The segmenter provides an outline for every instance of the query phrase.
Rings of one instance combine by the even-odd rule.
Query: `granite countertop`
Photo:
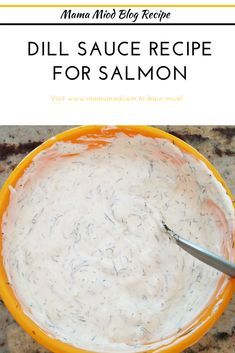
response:
[[[162,129],[170,132],[181,138],[192,145],[208,158],[215,166],[224,178],[235,196],[235,126],[161,126]],[[70,127],[66,126],[0,126],[0,187],[4,182],[8,175],[24,156],[44,140]],[[196,353],[200,352],[215,353],[235,353],[235,296],[226,311],[222,316],[214,327],[195,345],[188,349],[183,353]],[[48,351],[32,340],[16,323],[0,300],[0,353],[43,353]]]

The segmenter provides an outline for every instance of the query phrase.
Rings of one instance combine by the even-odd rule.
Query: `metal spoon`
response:
[[[218,270],[230,276],[231,277],[235,278],[235,264],[234,264],[215,254],[190,241],[183,238],[177,234],[171,229],[162,221],[163,226],[166,231],[175,242],[175,243],[187,252],[201,261]]]

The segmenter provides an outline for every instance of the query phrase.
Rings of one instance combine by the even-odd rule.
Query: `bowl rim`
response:
[[[56,142],[63,141],[69,141],[88,134],[99,132],[104,129],[110,128],[104,125],[88,125],[84,126],[78,126],[60,133],[42,143],[25,157],[10,174],[0,191],[0,296],[8,309],[14,318],[23,329],[40,344],[50,350],[56,353],[93,353],[97,351],[90,351],[82,348],[78,348],[54,338],[50,336],[44,331],[31,319],[24,313],[8,281],[3,263],[2,248],[2,219],[9,202],[9,186],[14,185],[21,176],[37,154],[50,147]],[[154,352],[169,353],[173,351],[176,353],[180,352],[198,341],[214,324],[222,314],[226,308],[235,290],[235,279],[230,278],[225,285],[213,299],[206,309],[202,312],[198,318],[195,318],[194,323],[197,321],[197,325],[191,330],[179,336],[173,341],[156,349],[150,349],[146,346],[145,352],[154,353]],[[234,206],[235,206],[234,199],[230,190],[221,176],[214,166],[200,153],[193,147],[177,137],[156,127],[137,125],[118,125],[109,129],[118,129],[122,132],[140,134],[151,137],[162,138],[168,139],[181,149],[193,155],[205,163],[219,182],[223,185]]]

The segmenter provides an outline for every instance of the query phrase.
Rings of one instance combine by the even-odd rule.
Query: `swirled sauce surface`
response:
[[[224,189],[204,163],[180,149],[168,140],[147,137],[139,135],[133,136],[119,133],[113,138],[108,138],[96,148],[87,148],[92,137],[79,142],[58,142],[37,156],[11,191],[10,203],[3,219],[4,240],[3,245],[4,263],[10,283],[25,313],[50,335],[75,346],[101,352],[132,352],[158,346],[171,340],[183,331],[208,304],[222,275],[218,272],[190,256],[171,242],[161,226],[161,218],[178,233],[218,254],[225,254],[224,249],[231,248],[234,217],[232,204]]]

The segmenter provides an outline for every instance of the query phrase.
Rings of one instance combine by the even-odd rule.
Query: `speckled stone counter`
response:
[[[224,178],[235,196],[235,126],[161,126],[162,129],[172,133],[189,143],[197,149],[209,159],[215,166]],[[44,140],[70,127],[66,126],[30,126],[26,127],[8,126],[1,127],[0,128],[0,186],[2,185],[9,174],[24,156]],[[196,344],[184,352],[186,353],[195,353],[199,352],[216,353],[235,353],[235,297],[226,311],[214,327]],[[0,353],[42,353],[49,352],[32,340],[15,322],[1,301],[0,302]]]

